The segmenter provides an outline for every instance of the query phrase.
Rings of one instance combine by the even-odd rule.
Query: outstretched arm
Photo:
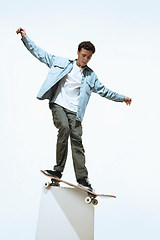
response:
[[[112,91],[107,88],[101,83],[97,77],[96,76],[96,80],[94,86],[94,92],[98,93],[100,96],[101,94],[101,96],[113,101],[120,102],[124,102],[128,105],[130,106],[131,102],[132,102],[132,98],[130,98],[126,96],[122,95]]]
[[[128,96],[125,96],[124,101],[126,104],[130,106],[132,101],[132,98],[126,97]]]
[[[23,39],[21,39],[25,46],[30,52],[30,53],[43,63],[45,63],[50,69],[53,64],[54,60],[54,58],[55,56],[50,54],[39,47],[32,41],[29,38],[26,34],[26,31],[22,28],[21,27],[15,32],[18,34],[20,33],[22,38]]]

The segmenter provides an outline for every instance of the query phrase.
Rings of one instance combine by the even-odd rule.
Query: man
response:
[[[81,123],[83,119],[86,108],[92,92],[98,93],[101,96],[117,102],[124,102],[130,106],[132,99],[119,94],[108,89],[100,82],[93,70],[88,67],[87,65],[95,51],[94,45],[89,41],[80,43],[77,52],[78,58],[74,60],[55,56],[48,53],[37,46],[28,37],[24,29],[20,27],[16,32],[17,34],[21,33],[22,40],[27,49],[39,60],[47,65],[50,69],[46,79],[43,84],[38,94],[37,98],[41,100],[49,99],[49,106],[52,112],[53,120],[55,127],[58,128],[57,144],[56,149],[56,165],[54,166],[54,170],[46,170],[43,172],[47,175],[61,178],[66,163],[68,147],[68,139],[70,135],[72,154],[73,162],[76,178],[79,185],[88,189],[93,190],[88,178],[88,172],[85,163],[85,156],[82,141],[82,127]]]

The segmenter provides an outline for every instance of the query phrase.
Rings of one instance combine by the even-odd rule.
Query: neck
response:
[[[76,61],[77,66],[81,68],[84,68],[77,62]]]

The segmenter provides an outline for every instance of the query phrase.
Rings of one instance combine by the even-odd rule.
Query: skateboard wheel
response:
[[[98,200],[97,199],[93,199],[92,202],[93,205],[97,205],[98,204]]]
[[[86,203],[89,204],[90,204],[92,200],[91,199],[90,197],[86,197],[85,200]]]
[[[49,188],[50,187],[50,183],[49,182],[45,182],[44,186],[45,188]]]

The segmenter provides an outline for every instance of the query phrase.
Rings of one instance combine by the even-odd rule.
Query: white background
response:
[[[30,240],[35,238],[41,192],[41,188],[46,178],[40,173],[39,169],[51,169],[55,163],[55,148],[57,131],[53,125],[51,113],[49,109],[47,100],[43,101],[36,100],[36,96],[48,72],[48,67],[40,62],[27,51],[16,32],[19,26],[25,28],[28,36],[40,47],[52,54],[75,59],[77,55],[77,46],[81,41],[90,40],[96,47],[96,52],[88,65],[94,70],[103,84],[110,89],[133,98],[130,108],[124,103],[116,103],[102,98],[96,94],[92,94],[83,123],[83,141],[86,152],[86,158],[90,181],[97,192],[116,195],[117,199],[99,199],[99,204],[96,208],[95,221],[95,239],[128,240],[141,240],[160,239],[160,208],[159,204],[160,192],[159,120],[159,85],[160,73],[159,69],[160,51],[160,4],[158,0],[147,1],[141,0],[130,1],[106,0],[93,1],[87,0],[75,1],[35,0],[21,1],[17,0],[1,2],[0,13],[0,102],[0,167],[0,239]],[[72,163],[70,150],[63,178],[76,184]]]

